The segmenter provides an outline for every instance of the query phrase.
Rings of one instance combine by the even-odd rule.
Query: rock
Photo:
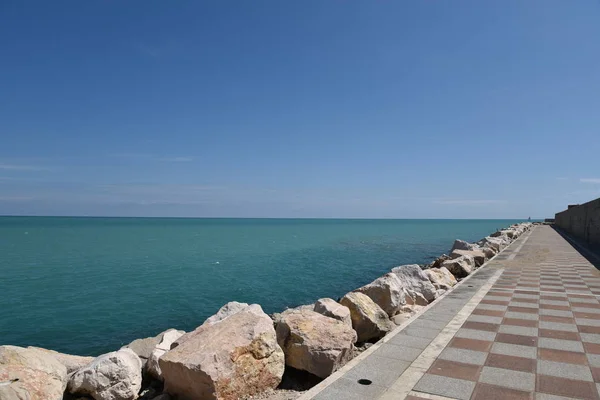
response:
[[[157,379],[162,381],[162,374],[159,363],[159,358],[163,355],[170,350],[172,343],[181,337],[186,332],[173,329],[169,329],[161,334],[162,336],[161,341],[152,352],[148,361],[146,365],[146,370],[148,374]]]
[[[93,360],[90,364],[74,373],[69,379],[68,384],[68,389],[71,394],[78,394],[89,395],[96,400],[131,400],[136,399],[141,388],[142,378],[141,370],[142,368],[142,362],[136,353],[131,348],[122,348],[120,350],[102,355]]]
[[[433,301],[437,295],[435,288],[430,281],[428,277],[419,266],[414,264],[412,265],[405,265],[393,268],[391,272],[397,276],[406,292],[414,298],[417,297],[415,293],[420,294],[428,302]]]
[[[442,263],[447,260],[451,259],[448,255],[444,254],[442,254],[442,255],[433,261],[429,266],[429,268],[437,268],[441,267]]]
[[[475,250],[479,247],[475,244],[469,243],[465,241],[458,239],[456,239],[451,250],[451,252],[455,250]]]
[[[359,292],[366,295],[387,313],[390,317],[396,314],[400,308],[406,303],[406,292],[403,283],[400,279],[397,274],[389,273],[364,286],[355,290],[355,292]]]
[[[49,353],[32,348],[8,346],[0,346],[0,382],[18,379],[7,385],[0,386],[0,399],[5,400],[59,400],[63,398],[67,377],[67,371],[65,366]]]
[[[42,348],[29,346],[28,348],[44,352],[50,355],[56,359],[67,368],[67,375],[87,365],[93,361],[95,357],[83,356],[71,355],[50,350]]]
[[[469,251],[467,250],[454,250],[450,255],[450,259],[454,259],[458,258],[462,256],[469,256],[473,258],[475,267],[478,268],[483,265],[486,261],[486,256],[484,252],[478,249],[478,250]]]
[[[362,293],[356,292],[350,292],[341,299],[340,303],[349,308],[351,315],[353,329],[356,330],[358,342],[362,342],[383,337],[385,334],[393,329],[393,325],[388,318],[388,314],[375,303],[369,297]]]
[[[285,362],[288,366],[311,373],[321,378],[325,378],[333,373],[351,359],[354,345],[357,339],[356,332],[344,322],[331,318],[310,310],[295,310],[283,315],[276,328],[278,342],[285,354]]]
[[[424,271],[436,289],[441,289],[448,290],[458,283],[457,282],[453,274],[445,267],[439,268],[434,268]]]
[[[480,247],[481,250],[485,255],[487,259],[491,259],[493,257],[497,254],[497,252],[494,248],[488,247]]]
[[[474,260],[469,256],[461,256],[461,257],[443,262],[443,266],[454,275],[455,278],[463,278],[471,274],[474,264]]]
[[[141,339],[137,339],[133,341],[127,345],[123,346],[122,349],[128,348],[138,355],[142,363],[142,367],[145,367],[146,363],[155,347],[159,344],[162,334],[160,334],[154,337],[149,337]]]
[[[323,298],[316,301],[314,307],[314,311],[325,316],[338,320],[351,327],[352,327],[352,322],[350,314],[350,311],[347,307],[340,304],[334,300],[329,298]]]
[[[284,353],[277,343],[276,335],[272,320],[266,315],[258,305],[252,305],[215,323],[202,325],[192,332],[185,335],[187,338],[158,359],[165,385],[165,391],[181,400],[194,399],[224,399],[229,400],[248,397],[276,387],[281,381],[284,370]]]
[[[506,245],[506,243],[501,239],[497,237],[487,237],[481,240],[482,246],[488,247],[492,247],[494,249],[498,252],[502,250]]]
[[[246,303],[242,303],[235,301],[231,301],[233,302],[229,302],[220,308],[217,313],[205,320],[204,324],[211,324],[222,320],[234,314],[243,310],[250,305]]]

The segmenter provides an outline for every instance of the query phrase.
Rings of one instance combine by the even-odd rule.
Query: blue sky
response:
[[[405,1],[149,1],[1,1],[0,6],[0,214],[57,215],[296,217],[451,218],[498,218],[547,217],[571,204],[600,197],[600,0]]]

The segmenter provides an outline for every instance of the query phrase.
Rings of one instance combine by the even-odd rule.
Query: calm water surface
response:
[[[337,298],[402,264],[425,263],[448,250],[455,238],[476,241],[497,229],[521,221],[513,220],[367,220],[104,218],[0,217],[0,344],[33,345],[81,355],[95,355],[114,350],[136,338],[154,335],[170,327],[189,330],[199,325],[225,303],[232,300],[259,304],[269,313],[325,297]]]

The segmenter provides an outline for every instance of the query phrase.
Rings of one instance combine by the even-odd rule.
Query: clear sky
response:
[[[600,0],[305,1],[48,1],[4,0],[0,2],[0,214],[55,215],[295,217],[502,218],[549,217],[571,204],[600,197]]]

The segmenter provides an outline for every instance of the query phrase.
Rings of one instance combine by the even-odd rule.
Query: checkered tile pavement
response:
[[[436,395],[456,399],[492,400],[497,399],[600,399],[600,273],[559,235],[549,227],[539,227],[514,259],[498,261],[505,270],[414,388],[409,400],[421,399],[419,393]]]

